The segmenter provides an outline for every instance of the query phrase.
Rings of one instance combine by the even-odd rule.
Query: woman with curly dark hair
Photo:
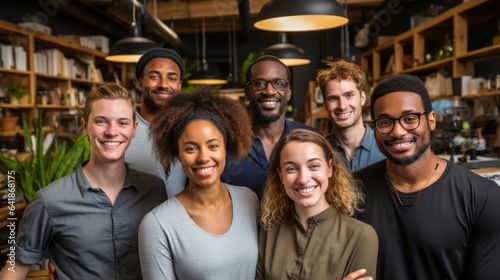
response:
[[[296,129],[280,141],[277,147],[276,154],[267,177],[262,204],[261,231],[259,235],[259,256],[257,274],[257,279],[355,279],[365,273],[375,276],[377,263],[378,243],[377,235],[372,227],[352,217],[359,209],[359,205],[363,198],[355,180],[338,155],[324,137],[314,131]]]
[[[247,155],[252,145],[251,118],[242,103],[219,94],[216,90],[206,87],[200,87],[190,93],[176,95],[169,98],[166,110],[151,123],[151,134],[156,151],[163,166],[167,167],[177,157],[189,181],[185,189],[153,210],[143,219],[139,231],[139,248],[144,279],[254,279],[258,252],[257,224],[259,203],[256,194],[246,187],[238,187],[223,183],[220,178],[225,166],[226,152],[236,159],[240,159]]]

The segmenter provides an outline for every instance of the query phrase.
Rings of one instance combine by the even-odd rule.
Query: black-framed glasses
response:
[[[397,122],[398,120],[401,127],[406,130],[413,130],[418,128],[420,124],[420,117],[428,112],[424,111],[419,113],[411,113],[405,114],[397,118],[384,117],[376,119],[373,122],[378,132],[384,134],[388,134],[392,132],[394,128],[396,120]]]
[[[277,90],[281,91],[286,89],[289,83],[289,81],[284,79],[275,79],[271,81],[269,81],[262,79],[253,79],[255,80],[251,80],[247,83],[251,84],[252,88],[257,91],[263,90],[267,87],[270,82],[271,84],[275,90]]]

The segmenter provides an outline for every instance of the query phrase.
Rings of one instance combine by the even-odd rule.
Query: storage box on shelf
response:
[[[491,40],[476,40],[477,33],[488,36],[492,38],[497,27],[499,14],[495,11],[500,10],[500,1],[472,0],[463,3],[449,10],[422,24],[395,37],[394,40],[365,52],[361,56],[361,69],[373,72],[373,81],[376,83],[389,75],[405,73],[417,75],[423,77],[438,70],[443,69],[455,78],[467,75],[474,76],[476,62],[500,57],[500,45],[493,45]],[[476,29],[485,30],[491,30],[492,35],[487,32],[475,32]],[[447,37],[452,43],[450,51],[449,47]],[[482,44],[476,42],[480,41],[487,42]],[[498,91],[490,94],[500,94]]]

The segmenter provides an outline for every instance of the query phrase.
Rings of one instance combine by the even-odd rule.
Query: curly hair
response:
[[[329,181],[327,190],[325,194],[326,201],[337,209],[341,213],[352,216],[358,211],[360,211],[360,204],[365,200],[359,186],[359,181],[355,180],[350,171],[344,165],[341,159],[323,136],[316,132],[303,129],[296,129],[282,139],[277,146],[275,157],[268,172],[263,197],[261,204],[262,211],[261,224],[264,229],[269,230],[280,225],[294,209],[294,201],[287,194],[278,174],[281,160],[281,153],[285,146],[292,142],[308,143],[319,146],[322,150],[325,156],[326,160],[332,164],[333,174]]]
[[[366,81],[364,73],[359,66],[353,63],[342,60],[338,60],[334,61],[325,62],[328,68],[317,70],[316,81],[320,88],[323,94],[326,93],[326,89],[327,83],[331,80],[344,80],[353,81],[360,93],[364,91]]]
[[[91,107],[92,103],[98,100],[103,99],[113,100],[118,99],[122,99],[128,101],[133,109],[133,121],[136,122],[136,117],[135,102],[132,96],[130,96],[127,89],[115,83],[107,82],[108,83],[99,84],[92,87],[86,97],[85,101],[84,114],[83,118],[87,123],[91,112]]]
[[[155,151],[166,172],[168,172],[171,163],[179,154],[178,140],[188,124],[195,120],[207,120],[214,124],[223,135],[227,153],[233,156],[236,160],[240,160],[248,154],[252,146],[252,137],[253,133],[251,125],[251,118],[244,105],[240,102],[220,94],[216,89],[204,86],[201,86],[189,93],[184,93],[171,96],[167,101],[163,109],[154,120],[150,123],[150,134],[152,138]]]

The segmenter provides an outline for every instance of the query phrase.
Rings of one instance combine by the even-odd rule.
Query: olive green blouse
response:
[[[376,274],[378,247],[378,238],[374,230],[371,226],[353,218],[339,213],[332,205],[321,213],[308,219],[308,228],[304,229],[293,213],[280,226],[268,231],[260,229],[259,240],[259,255],[256,279],[312,279],[316,280],[327,279],[333,279],[340,280],[350,273],[362,268],[367,270],[366,276],[371,276],[375,279]]]

